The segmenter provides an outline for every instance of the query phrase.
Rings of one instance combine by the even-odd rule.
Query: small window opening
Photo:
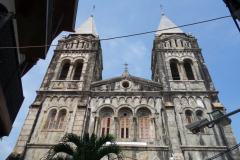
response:
[[[59,80],[65,80],[67,77],[68,71],[70,66],[70,62],[66,62],[66,64],[65,62],[62,68],[61,74],[60,75]]]
[[[59,118],[59,122],[58,129],[62,129],[64,124],[64,121],[66,116],[66,112],[64,111],[60,113]]]
[[[192,112],[188,110],[187,112],[186,110],[186,115],[187,123],[189,124],[193,123],[192,114]]]
[[[202,115],[203,117],[202,111],[197,111],[196,114],[198,122],[199,121],[203,119]],[[200,128],[200,132],[203,133],[205,132],[204,128]]]
[[[75,70],[75,71],[74,75],[73,80],[80,80],[82,69],[83,67],[83,63],[79,62],[81,63],[77,63]]]
[[[190,80],[195,80],[192,69],[191,64],[188,62],[184,62],[184,66],[186,75],[189,81]]]
[[[52,129],[53,127],[56,114],[56,112],[53,112],[51,115],[49,122],[48,129]]]
[[[111,121],[109,117],[104,117],[102,120],[102,134],[100,135],[104,136],[105,134],[109,134],[110,132],[110,125]]]
[[[130,136],[129,137],[130,133],[130,129],[129,131],[130,125],[130,121],[128,117],[123,117],[120,122],[121,132],[120,136],[121,134],[121,138],[129,138]]]
[[[129,87],[129,82],[125,81],[123,83],[122,81],[122,86],[125,88]]]
[[[173,42],[169,41],[170,47],[172,47],[172,43]]]
[[[75,42],[77,43],[76,46],[77,49],[79,45],[79,41]]]
[[[184,47],[183,45],[183,41],[181,41],[181,46]]]
[[[177,40],[175,38],[175,42],[177,48],[178,47]]]
[[[180,80],[180,78],[178,70],[177,63],[173,62],[171,62],[170,65],[172,76],[173,80]]]

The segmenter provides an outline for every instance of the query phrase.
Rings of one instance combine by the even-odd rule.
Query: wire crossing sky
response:
[[[86,1],[79,1],[78,6],[75,29],[77,28],[91,16],[93,5],[95,5],[94,16],[94,20],[100,39],[106,39],[102,37],[116,37],[116,35],[131,35],[134,33],[142,33],[146,31],[157,31],[161,17],[161,10],[159,6],[161,3],[163,6],[164,14],[175,24],[179,26],[183,24],[189,24],[193,22],[199,22],[225,16],[230,14],[228,9],[223,1],[215,0],[208,1],[196,0],[140,0],[122,0],[118,1],[108,0],[90,0]],[[199,46],[201,47],[204,59],[209,71],[215,87],[219,92],[220,101],[227,109],[227,113],[239,108],[239,103],[240,95],[239,88],[240,76],[239,71],[240,65],[239,61],[240,57],[240,35],[232,18],[223,18],[223,19],[201,24],[188,26],[181,28],[187,35],[190,31],[193,36],[197,38]],[[126,62],[132,65],[128,70],[131,75],[151,80],[151,56],[155,32],[138,36],[134,36],[112,40],[101,41],[101,45],[103,58],[103,79],[113,78],[122,75],[124,69],[122,65]],[[51,46],[49,50],[46,60],[40,60],[22,79],[25,99],[16,119],[14,123],[13,128],[9,137],[4,137],[0,144],[0,160],[5,160],[12,151],[21,130],[29,109],[36,96],[35,90],[39,90],[42,81],[54,52],[55,46]],[[239,114],[230,117],[232,120],[232,126],[238,142],[240,142],[240,137],[239,118]],[[61,39],[63,34],[69,34],[69,32],[63,32],[53,41],[52,45],[57,45],[58,40]]]

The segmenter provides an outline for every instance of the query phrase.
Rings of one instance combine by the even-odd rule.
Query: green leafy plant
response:
[[[112,135],[108,134],[98,138],[94,133],[90,137],[88,133],[87,133],[82,137],[78,136],[74,134],[70,133],[65,135],[62,140],[59,144],[53,146],[48,153],[47,159],[50,160],[65,160],[69,159],[74,160],[99,160],[105,156],[111,154],[115,154],[117,157],[117,159],[122,159],[121,153],[122,151],[122,147],[114,143],[115,139]],[[68,158],[66,158],[60,154],[58,153],[66,153]],[[107,143],[105,142],[110,142],[110,145],[103,145]]]

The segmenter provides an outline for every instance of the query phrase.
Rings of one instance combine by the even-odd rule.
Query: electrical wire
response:
[[[226,18],[231,17],[232,17],[230,14],[229,16],[225,16],[221,17],[208,20],[198,22],[184,25],[173,27],[165,29],[151,31],[140,33],[134,34],[123,36],[109,38],[101,39],[99,40],[102,41],[111,40],[116,39],[129,37],[136,36],[140,35],[147,34],[160,31],[168,30],[176,28],[180,28],[188,26],[190,26],[194,25],[208,22],[217,20]],[[60,46],[58,45],[42,45],[38,46],[31,46],[15,47],[0,47],[0,49],[4,49],[19,48],[36,48],[41,47],[56,46]],[[75,44],[77,43],[73,43],[71,44]]]
[[[212,160],[222,156],[230,152],[235,149],[237,149],[240,145],[240,143],[236,145],[231,148],[227,149],[226,151],[222,152],[219,154],[207,159],[208,160]]]

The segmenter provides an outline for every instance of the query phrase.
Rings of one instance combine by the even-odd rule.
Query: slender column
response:
[[[97,135],[98,125],[99,121],[99,117],[96,116],[95,119],[95,123],[94,127],[95,125],[94,131],[93,131],[95,135]]]
[[[181,76],[182,80],[187,80],[186,74],[185,73],[185,69],[183,65],[183,62],[179,62],[180,67],[182,72],[182,78]]]
[[[74,64],[74,62],[71,62],[70,65],[67,76],[66,80],[70,80],[71,78],[72,73]]]
[[[133,136],[134,134],[133,139],[133,141],[137,141],[137,129],[138,131],[137,127],[138,129],[137,117],[133,117],[134,131]]]

